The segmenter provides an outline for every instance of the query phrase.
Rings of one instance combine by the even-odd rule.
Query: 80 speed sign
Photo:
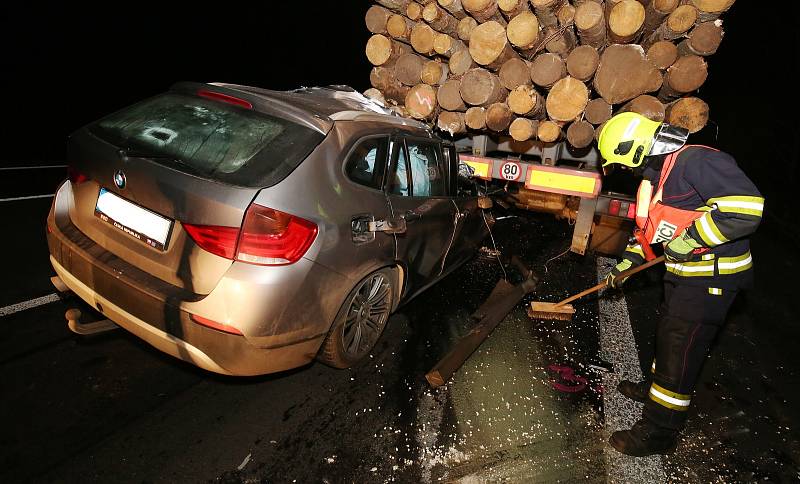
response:
[[[519,163],[512,161],[505,161],[500,167],[500,176],[504,179],[510,181],[517,181],[521,177],[522,171],[521,165]]]

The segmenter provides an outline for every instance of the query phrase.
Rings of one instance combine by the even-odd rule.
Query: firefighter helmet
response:
[[[685,143],[688,136],[688,130],[667,124],[653,121],[639,114],[631,112],[625,112],[615,116],[605,123],[598,138],[598,148],[605,161],[603,166],[614,163],[618,163],[630,167],[639,167],[646,156],[666,154],[680,149]]]

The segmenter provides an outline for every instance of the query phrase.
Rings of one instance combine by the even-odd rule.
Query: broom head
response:
[[[532,302],[527,314],[532,318],[538,319],[571,320],[575,312],[575,310],[571,304],[558,305],[558,303],[538,302]]]

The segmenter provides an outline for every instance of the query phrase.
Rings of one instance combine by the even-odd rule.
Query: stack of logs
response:
[[[632,111],[697,132],[708,122],[708,104],[692,94],[706,82],[708,56],[716,52],[724,34],[720,17],[736,0],[376,0],[364,17],[371,35],[365,52],[373,67],[369,78],[373,87],[364,93],[403,115],[426,121],[455,136],[471,130],[507,133],[517,141],[537,140],[554,143],[565,137],[572,146],[582,148],[591,144],[603,123],[615,112]]]

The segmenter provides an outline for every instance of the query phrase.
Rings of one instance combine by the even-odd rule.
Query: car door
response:
[[[431,284],[444,272],[447,255],[453,243],[456,214],[456,206],[447,191],[449,170],[445,166],[440,142],[432,139],[401,136],[392,138],[391,158],[385,190],[393,216],[406,218],[406,233],[396,235],[397,259],[405,264],[408,272],[408,294],[412,296]]]
[[[478,206],[478,192],[473,180],[459,179],[458,174],[459,159],[454,145],[447,143],[443,146],[444,159],[449,171],[449,179],[448,192],[453,198],[458,210],[458,219],[456,224],[454,241],[446,262],[446,270],[462,263],[473,256],[478,249],[488,231],[488,223],[484,220],[482,211]]]

